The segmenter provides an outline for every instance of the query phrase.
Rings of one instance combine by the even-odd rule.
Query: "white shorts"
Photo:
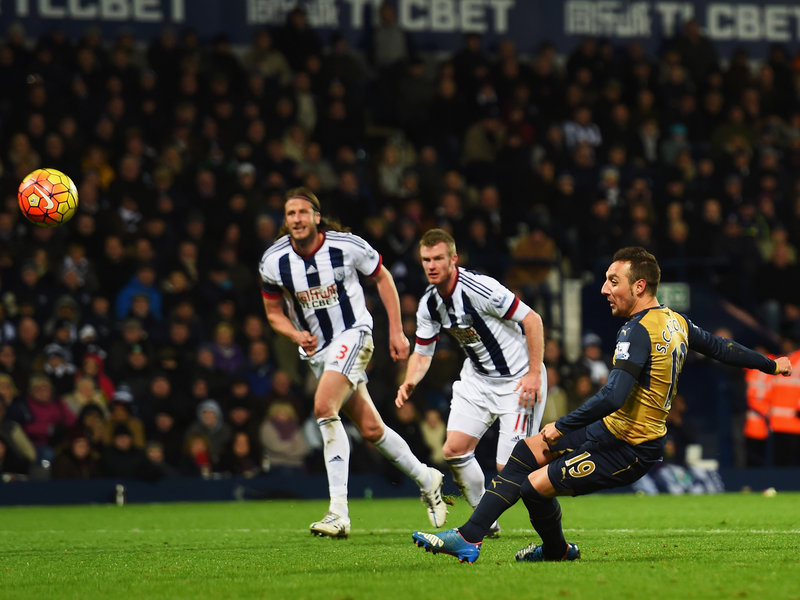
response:
[[[542,381],[538,398],[542,400],[535,404],[532,412],[522,411],[519,406],[519,391],[514,390],[520,378],[489,378],[476,374],[465,373],[462,369],[461,378],[453,383],[451,403],[447,426],[448,431],[459,431],[480,440],[495,420],[499,419],[499,431],[496,462],[504,466],[517,442],[539,431],[547,396],[547,385],[546,368],[542,365]]]
[[[373,353],[374,346],[371,332],[364,329],[349,329],[333,339],[330,344],[320,351],[307,358],[310,368],[318,380],[324,371],[335,371],[344,374],[354,387],[360,382],[367,382],[366,368]]]

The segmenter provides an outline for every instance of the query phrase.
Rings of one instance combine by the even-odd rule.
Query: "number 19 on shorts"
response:
[[[590,453],[586,451],[565,461],[565,466],[568,467],[568,472],[571,477],[575,478],[579,478],[587,476],[594,472],[596,467],[595,463],[590,458]]]

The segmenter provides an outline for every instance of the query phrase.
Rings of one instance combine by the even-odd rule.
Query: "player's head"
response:
[[[302,241],[293,232],[293,227],[287,222],[291,218],[296,218],[300,216],[309,217],[309,228],[314,231],[307,232],[297,230],[297,234],[305,240],[308,236],[315,236],[318,231],[348,231],[336,221],[323,216],[319,199],[313,191],[306,187],[297,187],[287,191],[284,196],[284,222],[278,233],[278,237],[289,234],[297,241]]]
[[[621,248],[613,256],[612,261],[622,261],[630,263],[630,282],[633,283],[639,280],[644,280],[646,287],[646,292],[653,296],[657,294],[658,285],[660,283],[661,271],[655,256],[642,247],[636,246]]]
[[[312,240],[317,236],[322,220],[321,207],[318,199],[312,191],[306,188],[293,188],[286,193],[284,199],[284,221],[281,231],[281,235],[287,233],[297,242],[302,243]]]
[[[441,229],[431,229],[424,233],[420,241],[419,248],[422,265],[427,279],[429,283],[449,289],[456,271],[458,256],[456,252],[455,240],[448,232]]]
[[[606,274],[606,279],[602,288],[601,292],[609,301],[613,315],[627,317],[644,307],[643,303],[655,298],[661,275],[660,268],[655,257],[641,247],[626,247],[617,251],[612,258],[612,263]]]

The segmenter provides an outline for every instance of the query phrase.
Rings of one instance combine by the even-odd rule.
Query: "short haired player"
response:
[[[441,527],[448,513],[441,497],[442,473],[420,462],[412,453],[407,443],[384,423],[367,391],[365,370],[373,352],[372,317],[367,309],[359,275],[372,277],[388,316],[390,353],[393,360],[408,358],[409,343],[402,330],[398,294],[391,274],[382,263],[381,256],[363,239],[322,216],[319,200],[310,189],[296,188],[286,193],[284,208],[284,221],[277,240],[262,256],[259,267],[265,311],[272,329],[293,341],[319,381],[314,397],[314,412],[322,435],[330,498],[329,510],[323,519],[310,525],[311,532],[320,536],[347,537],[350,532],[348,501],[349,441],[339,415],[342,410],[359,429],[361,435],[419,485],[432,527]]]
[[[466,355],[458,381],[454,382],[443,453],[457,485],[473,509],[479,504],[485,488],[485,476],[475,457],[476,446],[491,425],[499,419],[499,434],[496,456],[497,471],[503,469],[516,442],[538,431],[545,405],[547,392],[546,372],[543,363],[543,324],[539,315],[494,278],[459,267],[455,241],[449,233],[441,229],[431,229],[422,236],[419,245],[421,261],[429,285],[418,305],[415,349],[409,360],[405,377],[397,392],[395,404],[402,407],[429,369],[440,332],[445,331],[458,342]],[[499,525],[492,523],[492,536],[498,535]]]

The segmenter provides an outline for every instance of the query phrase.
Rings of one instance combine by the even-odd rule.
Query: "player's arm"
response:
[[[531,309],[520,322],[524,329],[529,359],[528,371],[519,381],[514,391],[519,390],[519,403],[520,407],[528,409],[533,407],[535,402],[544,402],[546,398],[538,398],[538,394],[541,387],[541,377],[544,348],[543,324],[540,315]]]
[[[422,380],[429,369],[432,362],[432,355],[424,355],[415,351],[410,356],[407,365],[406,374],[404,380],[399,387],[395,400],[396,407],[402,407],[404,403],[408,400],[419,382]]]
[[[402,326],[401,312],[398,293],[392,275],[385,266],[381,265],[373,277],[376,283],[379,295],[386,310],[389,323],[389,336],[390,354],[393,360],[402,360],[408,358],[410,346],[409,342],[403,331]]]
[[[555,428],[562,434],[578,429],[601,419],[622,407],[633,389],[636,380],[632,374],[626,370],[614,368],[610,373],[605,385],[579,407],[555,422]]]
[[[716,336],[691,322],[687,318],[689,348],[726,364],[743,368],[756,369],[768,374],[790,376],[792,371],[791,363],[786,356],[774,360],[760,353],[750,349],[732,340]]]
[[[282,297],[268,294],[262,294],[263,302],[267,318],[273,330],[277,333],[286,337],[302,348],[309,357],[315,352],[317,344],[317,336],[313,335],[308,331],[301,331],[297,330],[292,322],[285,314],[283,308]]]

